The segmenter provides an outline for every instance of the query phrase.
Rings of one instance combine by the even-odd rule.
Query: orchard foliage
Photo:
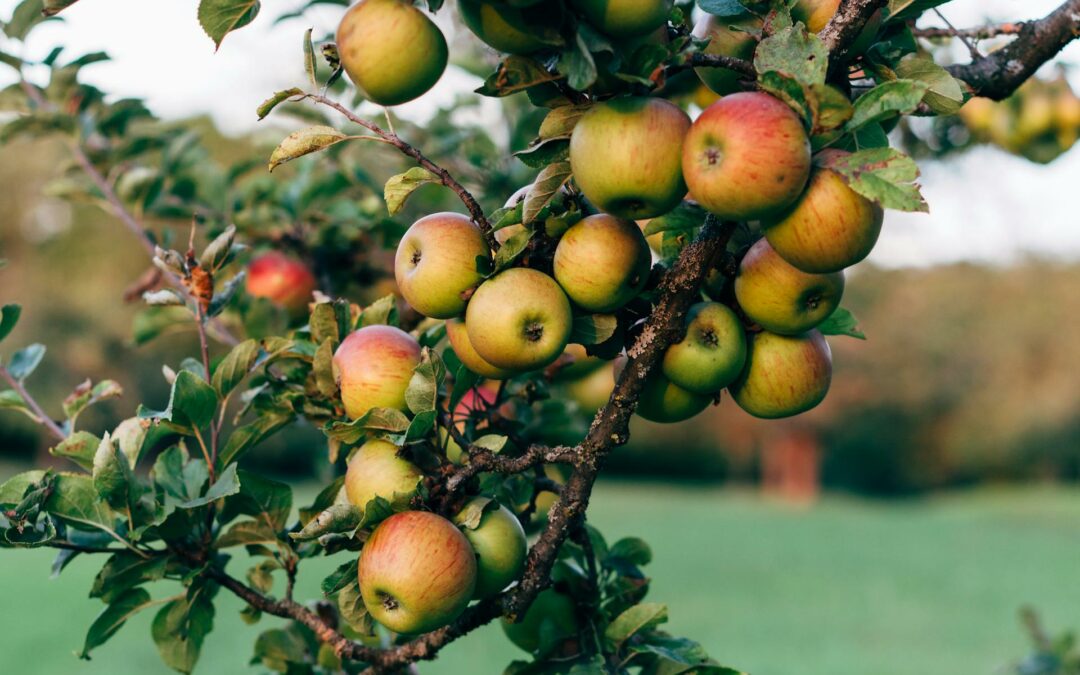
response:
[[[105,54],[68,56],[58,47],[41,60],[0,52],[21,80],[0,93],[0,142],[42,136],[63,138],[72,154],[48,192],[107,208],[141,242],[154,266],[132,288],[145,304],[132,327],[137,345],[178,329],[198,333],[199,349],[163,365],[169,400],[140,403],[115,430],[79,428],[85,408],[123,393],[112,381],[78,384],[55,420],[25,389],[45,347],[2,348],[0,406],[23,413],[47,429],[66,468],[21,473],[0,486],[0,546],[59,548],[55,573],[80,554],[106,557],[89,594],[104,603],[79,652],[86,659],[139,611],[154,612],[151,635],[168,667],[191,673],[214,623],[215,596],[223,589],[245,600],[244,620],[257,624],[265,613],[288,620],[259,635],[251,661],[280,672],[396,672],[496,617],[530,659],[512,662],[506,673],[728,673],[695,642],[663,632],[667,607],[647,601],[649,546],[638,538],[609,541],[585,521],[589,495],[606,456],[627,441],[630,415],[677,423],[720,401],[723,388],[751,415],[782,418],[812,408],[826,395],[832,373],[827,335],[865,336],[841,303],[845,268],[864,258],[876,242],[884,209],[926,211],[913,158],[890,145],[889,132],[909,116],[946,116],[981,105],[974,96],[1006,97],[1075,35],[1076,0],[1014,31],[1020,38],[967,64],[945,67],[917,22],[941,1],[884,0],[637,2],[460,0],[459,15],[488,49],[460,60],[485,75],[477,94],[501,99],[509,142],[442,109],[421,127],[386,113],[383,123],[353,112],[364,101],[392,105],[424,95],[447,67],[446,40],[427,14],[446,10],[438,0],[420,6],[387,0],[309,0],[290,17],[320,3],[343,7],[337,36],[298,35],[307,80],[268,96],[255,115],[289,117],[297,128],[265,156],[220,165],[193,132],[157,121],[139,100],[111,98],[79,77]],[[300,423],[320,428],[335,475],[310,504],[294,505],[291,487],[249,469],[262,440]],[[197,18],[215,46],[266,12],[257,0],[200,0]],[[23,0],[3,29],[12,44],[76,0]],[[590,423],[567,384],[613,367],[615,387]],[[320,555],[341,561],[310,603],[293,598],[300,563]],[[1075,111],[1063,106],[1029,124],[1031,139],[1075,140]],[[254,560],[243,582],[226,569],[240,546]],[[19,321],[19,306],[5,305],[0,326],[1,341]],[[165,578],[183,584],[176,596],[150,595]],[[27,65],[46,66],[47,82],[23,79]],[[460,202],[467,215],[443,213]]]

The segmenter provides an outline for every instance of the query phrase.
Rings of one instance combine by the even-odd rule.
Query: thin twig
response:
[[[945,23],[948,28],[954,31],[956,36],[968,48],[971,59],[979,59],[982,55],[966,35],[959,32],[937,7],[934,7],[932,11]]]
[[[352,122],[365,128],[395,147],[404,154],[412,158],[421,166],[436,175],[441,183],[455,192],[466,207],[472,219],[482,232],[492,250],[498,250],[499,244],[495,238],[489,222],[484,214],[483,209],[471,193],[454,178],[447,170],[436,164],[416,148],[393,133],[357,115],[337,101],[318,94],[307,94],[303,97],[323,105],[333,108]]]
[[[1004,35],[1017,35],[1022,29],[1026,22],[1011,22],[1000,24],[962,29],[958,29],[949,24],[949,28],[933,27],[915,27],[911,29],[914,36],[927,39],[942,38],[967,38],[977,40],[988,39]]]
[[[64,441],[69,436],[41,407],[34,398],[30,395],[21,382],[16,379],[9,371],[6,366],[0,365],[0,376],[23,400],[35,415],[43,426],[59,441]]]

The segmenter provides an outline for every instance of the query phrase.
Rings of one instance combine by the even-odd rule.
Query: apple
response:
[[[648,281],[652,258],[650,250],[640,228],[632,221],[605,214],[597,214],[583,219],[568,229],[559,242],[553,258],[553,272],[556,280],[574,304],[592,313],[608,313],[620,308],[636,296]]]
[[[410,2],[403,0],[361,0],[346,12],[337,30],[336,43],[342,67],[351,79],[371,101],[384,106],[398,105],[417,98],[433,87],[445,70],[448,59],[448,49],[444,36],[434,23]]]
[[[752,62],[757,43],[754,33],[760,33],[762,26],[761,19],[749,13],[721,18],[707,13],[694,26],[693,36],[699,39],[709,38],[710,42],[704,50],[704,54],[729,56]],[[741,90],[740,81],[748,79],[746,75],[730,69],[714,67],[698,67],[695,72],[711,91],[721,95],[727,95]]]
[[[742,92],[723,97],[704,111],[693,124],[684,141],[682,162],[683,172],[691,197],[707,210],[724,219],[743,221],[760,219],[782,211],[796,200],[805,186],[811,169],[810,145],[801,120],[786,104],[767,94],[759,92]]]
[[[469,339],[465,322],[459,319],[451,319],[446,321],[447,336],[456,356],[470,371],[485,378],[503,380],[515,374],[514,370],[497,367],[484,360],[474,349]]]
[[[735,312],[723,304],[712,302],[700,302],[689,309],[685,318],[686,334],[681,341],[670,346],[665,353],[662,363],[662,374],[674,384],[693,393],[709,395],[719,392],[739,375],[745,362],[746,352],[746,342],[742,324]]]
[[[593,414],[608,402],[615,385],[614,374],[614,365],[608,361],[598,369],[576,380],[570,382],[565,385],[566,394],[584,411],[589,414]]]
[[[407,511],[391,516],[378,525],[364,544],[358,566],[358,576],[361,595],[368,611],[375,620],[394,632],[411,635],[432,631],[453,621],[466,607],[473,595],[477,577],[476,555],[467,539],[453,523],[431,512]]]
[[[815,327],[831,315],[839,305],[844,289],[844,275],[842,271],[825,274],[813,274],[801,271],[780,257],[766,239],[762,238],[750,248],[741,262],[734,288],[737,301],[748,318],[766,330],[787,335],[797,335]]]
[[[554,648],[562,641],[578,635],[580,628],[574,601],[568,596],[550,588],[539,593],[528,609],[518,622],[512,622],[504,617],[501,621],[504,632],[511,642],[527,652],[535,653],[543,647]]]
[[[631,37],[649,33],[666,24],[672,5],[671,0],[573,0],[573,6],[584,15],[587,20],[606,34],[616,37]]]
[[[402,295],[411,306],[425,316],[442,319],[458,316],[464,312],[468,293],[484,280],[478,269],[478,260],[488,260],[490,256],[488,246],[481,231],[468,217],[458,213],[442,212],[420,218],[408,229],[398,246],[395,258],[395,278]]]
[[[691,124],[687,114],[669,101],[653,97],[625,97],[593,105],[578,121],[571,135],[569,155],[574,180],[586,198],[602,211],[622,218],[641,219],[662,215],[678,205],[686,193],[681,164],[683,140]]]
[[[523,569],[527,551],[526,534],[518,518],[508,508],[496,504],[492,506],[487,498],[480,497],[472,499],[453,520],[462,530],[477,555],[477,579],[474,597],[479,598],[487,597],[500,592],[519,577]],[[467,524],[471,510],[484,509],[475,528],[470,528]]]
[[[503,271],[480,285],[468,304],[465,321],[469,340],[478,355],[496,367],[519,371],[533,370],[545,367],[558,358],[567,344],[572,330],[572,314],[569,300],[557,282],[546,274],[529,268],[512,268]]]
[[[496,50],[504,53],[524,55],[534,52],[545,47],[548,43],[541,39],[538,33],[553,25],[551,9],[547,4],[520,9],[509,5],[479,0],[459,0],[458,5],[462,21],[479,39]]]
[[[839,174],[823,166],[816,166],[812,171],[807,189],[789,210],[775,219],[763,222],[764,234],[772,248],[786,261],[804,272],[817,273],[830,273],[840,271],[865,259],[873,248],[880,233],[884,215],[882,208],[851,189]],[[828,150],[818,155],[821,160],[848,153],[838,150]]]
[[[756,417],[770,419],[793,416],[819,405],[826,395],[830,385],[832,368],[831,352],[828,343],[819,331],[814,330],[798,336],[785,336],[767,332],[760,332],[750,337],[746,368],[739,377],[729,388],[732,397],[743,410]]]
[[[548,216],[543,223],[544,234],[551,239],[557,239],[562,236],[568,227],[575,222],[574,217],[580,217],[580,211],[571,210],[556,216]],[[495,231],[495,237],[500,244],[504,244],[513,236],[526,229],[524,225],[519,223],[504,226]],[[512,208],[525,199],[532,184],[521,187],[515,191],[505,203],[503,208]],[[564,185],[551,201],[551,209],[560,209],[571,195]]]
[[[591,373],[603,365],[605,361],[597,356],[589,356],[585,346],[575,343],[568,344],[560,358],[559,368],[555,376],[556,381],[569,381],[578,379]]]
[[[712,396],[694,393],[674,384],[660,372],[654,372],[646,380],[638,400],[636,412],[641,418],[658,423],[672,423],[684,421],[702,412],[712,400]]]
[[[306,265],[277,251],[271,251],[255,257],[248,266],[245,286],[248,294],[254,297],[264,298],[293,314],[299,314],[306,310],[316,287],[315,277]]]
[[[420,362],[420,346],[415,338],[396,327],[385,325],[372,325],[356,330],[344,339],[334,354],[333,364],[347,416],[355,420],[372,408],[379,407],[395,408],[403,411],[407,409],[405,394],[415,368]]]
[[[646,241],[650,249],[657,255],[661,255],[662,251],[663,237],[663,232],[659,232],[646,236]],[[652,219],[642,219],[635,221],[644,235],[647,228]]]
[[[364,509],[370,501],[376,497],[381,497],[389,502],[404,506],[415,493],[422,476],[420,470],[409,461],[399,456],[400,448],[389,441],[377,439],[368,441],[355,451],[349,461],[345,477],[345,490],[349,503]]]

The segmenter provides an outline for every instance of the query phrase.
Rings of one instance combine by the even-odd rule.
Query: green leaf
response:
[[[438,176],[423,167],[413,167],[403,173],[395,175],[388,179],[384,186],[384,198],[390,215],[396,215],[404,206],[405,202],[414,190],[425,184],[439,181]]]
[[[359,322],[361,328],[372,325],[390,325],[397,326],[397,315],[396,298],[392,293],[381,298],[362,310]]]
[[[333,344],[328,338],[317,349],[313,360],[312,371],[315,377],[316,385],[320,394],[327,398],[335,398],[338,392],[338,385],[333,370],[333,361],[334,349]]]
[[[706,211],[701,207],[694,203],[683,201],[671,211],[661,216],[650,219],[644,231],[645,237],[670,230],[691,231],[700,227],[704,222]]]
[[[828,52],[821,40],[815,35],[809,34],[803,26],[795,26],[778,31],[758,44],[754,57],[754,68],[760,74],[774,71],[792,78],[804,85],[808,86],[825,83],[828,67]]]
[[[920,192],[919,186],[915,182],[919,175],[918,167],[910,157],[895,149],[886,147],[863,150],[849,155],[837,155],[828,157],[821,165],[839,173],[854,191],[883,207],[905,211],[928,211],[928,207]]]
[[[141,346],[157,337],[180,327],[194,328],[193,315],[185,306],[162,306],[160,307],[148,307],[136,314],[133,323],[133,341],[136,346]]]
[[[597,69],[595,61],[582,35],[579,31],[575,35],[570,47],[561,52],[557,65],[558,71],[567,76],[567,84],[574,90],[583,91],[597,81]]]
[[[527,166],[531,168],[541,168],[553,163],[568,161],[569,155],[569,141],[565,139],[553,139],[539,142],[513,154]]]
[[[144,588],[132,588],[121,594],[99,614],[89,628],[79,658],[89,659],[89,652],[107,641],[119,630],[130,617],[153,604],[149,594]]]
[[[820,332],[824,335],[841,335],[848,336],[863,340],[866,340],[866,336],[858,327],[858,321],[850,311],[839,306],[828,318],[817,327]]]
[[[119,384],[112,380],[104,380],[93,386],[89,379],[78,385],[75,389],[63,402],[63,409],[66,417],[71,421],[71,425],[74,426],[74,421],[86,408],[101,401],[121,396],[123,391]]]
[[[240,486],[239,493],[228,499],[219,519],[225,522],[238,515],[248,515],[275,531],[283,529],[292,507],[292,489],[288,484],[273,480],[248,471],[241,471],[239,476]]]
[[[511,266],[526,250],[530,241],[535,233],[534,229],[524,228],[522,230],[514,234],[502,244],[495,256],[493,273],[496,273]]]
[[[0,391],[0,410],[8,409],[16,411],[25,415],[36,423],[40,424],[41,420],[29,407],[19,394],[13,390]]]
[[[964,96],[960,83],[943,68],[928,57],[914,54],[903,57],[894,69],[899,77],[922,82],[929,88],[922,99],[933,112],[939,115],[951,115],[956,113],[964,103]]]
[[[541,140],[564,139],[569,139],[576,124],[586,112],[590,109],[591,105],[567,105],[552,109],[545,117],[541,123],[538,134]]]
[[[140,417],[170,422],[174,426],[188,430],[198,429],[207,426],[213,418],[217,408],[218,400],[216,392],[205,380],[188,370],[181,370],[176,376],[172,386],[169,404],[165,410],[159,412],[142,409],[139,413]]]
[[[223,397],[229,394],[236,386],[240,384],[254,366],[260,354],[260,346],[257,340],[248,339],[233,347],[230,351],[215,367],[211,381],[214,388]]]
[[[341,617],[350,627],[364,634],[371,633],[371,619],[363,602],[358,583],[354,582],[343,587],[338,593],[338,606]]]
[[[0,311],[0,341],[7,337],[13,329],[17,323],[21,314],[21,306],[17,304],[5,304]]]
[[[310,506],[299,508],[300,522],[305,524],[331,505],[338,502],[338,498],[344,484],[344,476],[339,476],[318,493]]]
[[[223,311],[245,282],[247,271],[243,270],[227,280],[218,292],[214,293],[206,313],[207,317],[214,317],[218,315]]]
[[[116,602],[120,597],[131,589],[145,582],[159,580],[164,577],[168,563],[168,558],[160,556],[145,558],[131,551],[126,550],[112,554],[94,579],[90,592],[89,597],[102,599],[109,604]]]
[[[413,418],[406,432],[403,443],[407,444],[417,442],[422,440],[434,429],[438,414],[436,410],[431,410],[418,413]]]
[[[613,335],[618,327],[618,321],[615,315],[602,314],[594,315],[579,315],[574,317],[570,342],[585,345],[591,345],[603,343]]]
[[[211,591],[204,589],[191,588],[187,598],[170,601],[158,612],[153,621],[151,629],[153,639],[165,664],[169,667],[182,673],[191,673],[198,659],[205,636],[213,629],[214,608],[210,597]]]
[[[105,503],[100,499],[90,476],[67,474],[58,474],[53,491],[46,502],[45,509],[51,514],[67,522],[74,527],[84,529],[98,529],[114,533],[114,520]]]
[[[268,169],[272,172],[277,166],[302,156],[323,150],[349,138],[347,135],[331,127],[319,125],[294,132],[285,138],[273,152],[269,160]]]
[[[472,445],[489,451],[493,453],[499,453],[505,446],[508,440],[506,436],[494,434],[486,434],[473,440]]]
[[[42,11],[42,15],[49,17],[53,16],[72,5],[79,0],[44,0]]]
[[[229,464],[203,496],[181,503],[179,508],[191,509],[206,505],[239,492],[241,485],[236,473],[236,464]]]
[[[375,432],[404,433],[409,427],[410,421],[406,415],[399,410],[391,408],[377,408],[371,409],[358,419],[349,422],[335,421],[329,422],[324,428],[324,433],[329,437],[347,443],[355,443],[364,437],[365,433],[371,431]]]
[[[605,631],[605,638],[619,646],[636,633],[650,629],[668,621],[668,611],[666,605],[655,603],[643,603],[631,607],[622,613],[611,622]]]
[[[912,80],[896,80],[878,85],[855,101],[854,106],[854,114],[844,129],[848,131],[858,129],[868,124],[883,121],[899,115],[905,115],[915,111],[928,89],[928,85]]]
[[[544,167],[530,187],[523,202],[522,217],[522,223],[531,224],[537,220],[541,212],[570,179],[572,175],[571,167],[569,162],[560,162]]]
[[[290,672],[305,673],[313,672],[305,667],[309,656],[309,646],[299,632],[290,628],[283,629],[271,629],[260,634],[255,641],[254,652],[251,663],[261,663],[264,667],[276,672],[286,673]]]
[[[309,323],[312,342],[318,344],[328,340],[332,342],[332,348],[336,348],[343,336],[348,333],[350,320],[349,305],[347,301],[341,300],[330,302],[322,302],[315,304],[311,312]]]
[[[132,469],[126,456],[122,455],[112,442],[107,432],[95,452],[92,472],[94,487],[100,497],[114,509],[122,511],[128,507],[133,476]]]
[[[199,266],[212,272],[217,272],[228,259],[234,250],[233,246],[235,241],[236,225],[229,225],[224,231],[208,244],[199,258]]]
[[[205,462],[200,459],[192,460],[183,446],[173,446],[157,456],[151,474],[155,483],[164,494],[166,501],[175,505],[197,499],[209,477]]]
[[[268,115],[281,103],[295,96],[301,96],[305,93],[301,89],[294,87],[292,88],[275,92],[272,96],[261,103],[256,110],[259,120],[263,119]]]
[[[445,377],[446,368],[438,354],[428,347],[422,349],[420,362],[415,369],[405,394],[406,403],[409,409],[415,414],[436,410],[438,406],[438,393]]]
[[[219,48],[223,40],[228,33],[243,27],[250,23],[260,11],[260,0],[200,0],[198,11],[198,20],[206,34],[211,38],[215,45],[215,50]]]
[[[349,584],[357,581],[358,566],[356,560],[350,560],[342,564],[323,580],[320,585],[321,589],[325,596],[329,597],[333,595]]]
[[[295,415],[288,413],[273,413],[262,413],[258,419],[246,425],[233,429],[218,457],[219,466],[224,466],[237,460],[242,454],[289,424],[295,419]]]
[[[88,471],[93,471],[94,458],[101,442],[100,438],[93,434],[83,431],[79,431],[74,433],[49,450],[53,456],[67,458],[82,468]]]
[[[888,0],[889,21],[896,21],[916,17],[921,13],[940,5],[944,4],[950,0]]]
[[[34,371],[40,363],[44,356],[46,349],[43,345],[36,343],[28,346],[16,352],[12,355],[8,364],[7,368],[12,377],[21,383],[27,379]]]
[[[0,485],[0,506],[13,506],[19,504],[23,499],[28,489],[39,482],[49,474],[44,470],[31,470],[13,476]]]
[[[13,9],[10,21],[3,25],[3,31],[10,38],[23,41],[33,27],[45,20],[46,16],[42,13],[43,5],[42,0],[24,0]]]
[[[263,522],[246,520],[231,525],[215,542],[215,548],[221,549],[239,545],[247,545],[265,543],[273,543],[278,541],[277,533]]]
[[[611,546],[607,557],[609,560],[620,559],[634,565],[640,566],[648,564],[652,559],[651,549],[646,542],[638,538],[632,537],[628,537],[619,540]]]
[[[310,521],[298,532],[290,533],[290,537],[297,541],[310,541],[327,534],[342,533],[351,533],[359,526],[363,519],[364,511],[360,508],[351,504],[333,504]]]

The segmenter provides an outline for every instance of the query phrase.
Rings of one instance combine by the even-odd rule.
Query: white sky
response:
[[[301,4],[301,0],[264,0],[262,14],[250,25],[228,36],[217,54],[195,19],[197,0],[81,0],[63,13],[64,20],[37,27],[26,45],[0,39],[0,49],[32,59],[42,59],[55,44],[67,45],[67,58],[102,49],[114,60],[87,68],[83,78],[112,94],[144,98],[156,114],[169,119],[208,112],[226,132],[241,133],[256,128],[255,107],[272,92],[304,83],[300,46],[304,29],[314,25],[316,34],[332,32],[341,9],[329,7],[308,13],[305,18],[274,25],[273,18]],[[1080,149],[1074,149],[1048,166],[1039,166],[990,148],[981,148],[945,162],[922,162],[924,194],[931,206],[930,216],[889,212],[882,238],[870,259],[885,266],[923,265],[960,260],[1007,262],[1030,254],[1080,260],[1080,217],[1076,206],[1080,187]],[[1027,19],[1043,15],[1058,5],[1060,0],[956,0],[945,7],[946,15],[956,25],[977,25],[987,18]],[[452,68],[429,95],[398,108],[399,114],[421,119],[434,107],[478,86],[480,80]],[[1061,61],[1080,64],[1080,43],[1075,43],[1062,54]],[[0,0],[0,17],[8,18],[18,0]],[[9,68],[1,68],[0,87],[13,81]],[[442,11],[438,22],[450,31],[448,12]],[[497,115],[497,104],[490,99],[483,109]],[[1074,88],[1080,89],[1080,78],[1075,70],[1070,75]]]

